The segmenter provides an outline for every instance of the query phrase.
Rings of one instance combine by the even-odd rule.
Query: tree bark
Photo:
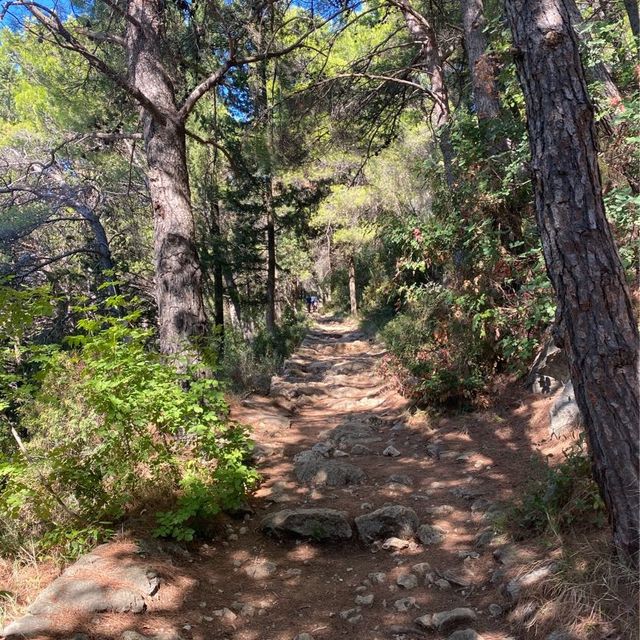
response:
[[[160,43],[162,39],[162,0],[129,0],[128,5],[127,33],[126,38],[129,81],[149,99],[154,108],[142,107],[143,135],[148,166],[148,179],[154,219],[154,253],[160,350],[167,354],[179,354],[186,351],[195,354],[194,343],[206,333],[207,327],[202,290],[202,274],[195,242],[195,225],[192,210],[186,156],[185,126],[183,120],[179,117],[171,78],[164,67]]]
[[[609,512],[615,546],[626,561],[637,567],[639,536],[638,490],[639,482],[637,429],[640,422],[640,401],[638,383],[638,331],[624,274],[610,228],[605,217],[597,158],[593,108],[588,97],[585,79],[567,0],[506,0],[506,8],[513,36],[518,74],[525,95],[537,217],[548,274],[555,289],[576,399],[583,416],[592,458],[594,474]]]
[[[590,80],[600,83],[604,95],[612,108],[617,111],[622,105],[622,97],[606,65],[602,62],[596,62],[593,66],[585,71]],[[571,24],[574,28],[579,39],[588,40],[580,31],[579,27],[584,21],[576,0],[566,0],[566,8],[569,14]],[[608,123],[609,128],[612,126]]]
[[[221,339],[219,349],[220,347],[221,355],[224,347],[224,332],[225,328],[224,315],[224,290],[223,269],[222,262],[224,258],[222,248],[222,238],[220,224],[220,208],[218,198],[218,193],[217,184],[214,183],[213,193],[210,195],[211,201],[211,241],[213,252],[212,260],[213,264],[214,304],[214,324]]]
[[[267,296],[266,319],[266,327],[269,332],[273,334],[276,326],[276,246],[275,223],[275,213],[273,203],[272,180],[270,175],[265,178],[265,188],[266,229],[267,237],[267,268],[266,291]]]
[[[495,66],[487,51],[487,39],[484,32],[485,22],[483,0],[460,0],[464,33],[465,46],[473,91],[475,111],[479,121],[497,119],[500,114],[500,103],[496,80]]]
[[[349,261],[348,267],[349,287],[350,309],[352,315],[356,315],[358,310],[357,299],[356,277],[355,260],[353,256],[350,256]]]
[[[636,47],[639,47],[640,29],[640,18],[638,2],[637,0],[624,0],[624,4],[633,35],[636,41]]]
[[[449,133],[450,111],[448,93],[442,60],[435,32],[428,20],[414,9],[409,0],[390,0],[401,12],[411,38],[419,47],[419,52],[414,65],[423,68],[429,79],[429,90],[433,99],[432,124],[443,158],[446,182],[449,187],[453,187],[455,182],[454,160],[455,156]]]
[[[267,261],[265,325],[268,332],[274,334],[276,326],[276,251],[275,212],[273,198],[273,185],[271,155],[272,143],[271,127],[272,117],[270,109],[267,89],[268,73],[268,64],[266,60],[262,60],[256,65],[254,97],[255,116],[259,131],[264,135],[265,145],[265,157],[262,163],[262,197],[265,214]],[[260,53],[264,50],[264,35],[265,23],[268,17],[267,12],[273,9],[269,4],[263,4],[260,0],[256,1],[252,11],[253,15],[255,34],[253,39],[256,50]]]

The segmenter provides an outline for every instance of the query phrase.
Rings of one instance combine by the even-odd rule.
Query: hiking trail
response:
[[[103,545],[71,567],[39,597],[29,614],[4,631],[80,638],[231,640],[324,640],[355,637],[369,640],[423,638],[462,640],[504,640],[512,638],[506,616],[527,615],[526,588],[554,570],[553,563],[541,564],[538,574],[517,575],[516,568],[527,552],[498,538],[490,524],[524,472],[521,464],[532,448],[522,429],[515,428],[519,407],[510,408],[512,420],[487,411],[432,420],[425,412],[414,412],[378,370],[385,351],[350,322],[321,318],[272,384],[270,396],[250,396],[233,407],[233,418],[253,425],[256,463],[264,482],[241,514],[226,518],[211,541],[183,547],[172,542],[121,540]]]

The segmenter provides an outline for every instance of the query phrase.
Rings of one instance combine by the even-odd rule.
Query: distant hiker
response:
[[[317,296],[309,294],[306,298],[307,307],[308,311],[309,314],[313,313],[318,310],[317,309],[318,304],[318,300]]]

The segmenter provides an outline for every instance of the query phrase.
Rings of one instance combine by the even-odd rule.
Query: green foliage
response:
[[[157,534],[189,540],[195,533],[192,521],[198,516],[211,516],[222,508],[236,506],[258,477],[245,463],[250,446],[246,428],[228,421],[222,387],[216,379],[195,377],[179,371],[149,347],[154,333],[140,324],[140,311],[126,311],[137,303],[115,295],[100,308],[94,305],[77,308],[79,332],[67,339],[68,348],[54,350],[38,357],[37,370],[30,384],[29,402],[20,404],[17,425],[23,435],[18,445],[1,457],[0,512],[15,538],[16,530],[24,536],[37,536],[42,549],[60,544],[70,553],[104,536],[119,519],[146,498],[152,501],[164,496],[176,496],[177,506],[159,515]]]
[[[224,355],[221,367],[224,375],[236,390],[245,390],[250,389],[268,393],[271,377],[277,373],[286,359],[301,342],[309,326],[309,318],[300,303],[297,307],[287,307],[273,333],[269,333],[262,324],[251,340],[247,341],[239,331],[228,327],[225,332]]]
[[[533,483],[526,492],[520,503],[515,506],[508,520],[515,529],[515,535],[522,538],[535,536],[548,532],[559,534],[577,528],[592,526],[601,527],[606,523],[606,513],[604,504],[592,475],[591,465],[584,437],[564,452],[565,459],[555,467],[547,466],[541,479]]]

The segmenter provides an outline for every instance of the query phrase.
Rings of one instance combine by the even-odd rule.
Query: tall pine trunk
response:
[[[639,537],[638,486],[638,427],[640,420],[638,377],[638,331],[624,274],[611,231],[605,216],[597,157],[593,107],[588,96],[575,33],[572,28],[568,0],[506,0],[507,13],[513,35],[519,79],[525,95],[535,194],[536,212],[548,273],[556,292],[562,331],[577,402],[583,416],[592,458],[594,474],[609,512],[615,545],[626,561],[637,566]]]
[[[428,20],[414,9],[409,0],[390,0],[401,12],[411,38],[419,47],[419,52],[413,66],[421,67],[429,79],[429,88],[433,101],[433,105],[431,121],[442,154],[447,185],[451,188],[455,182],[454,160],[455,154],[449,133],[450,113],[449,100],[442,59],[435,32]]]
[[[460,0],[466,52],[473,92],[475,111],[479,121],[494,120],[499,117],[501,108],[497,86],[495,68],[494,64],[487,52],[487,39],[484,31],[486,24],[484,14],[483,0]]]
[[[171,78],[164,68],[160,44],[162,37],[162,0],[130,0],[128,4],[127,41],[128,72],[130,80],[154,105],[155,109],[142,108],[143,135],[148,166],[148,177],[154,224],[154,253],[160,350],[165,354],[195,353],[193,342],[205,334],[207,329],[202,290],[202,273],[196,249],[196,232],[192,210],[186,156],[186,136],[184,124],[178,115]]]

